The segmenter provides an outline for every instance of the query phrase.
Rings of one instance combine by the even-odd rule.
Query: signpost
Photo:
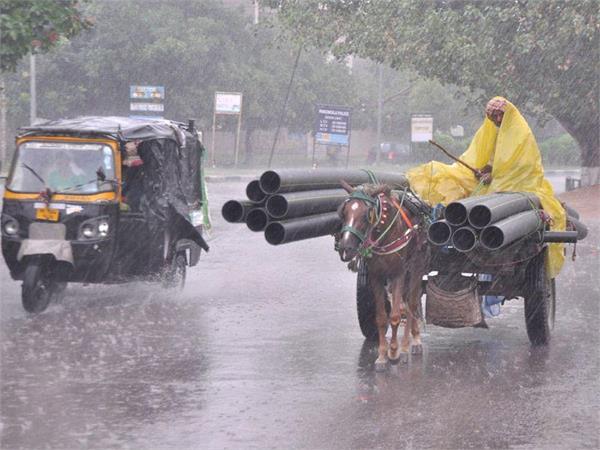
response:
[[[165,90],[164,86],[152,86],[130,85],[130,117],[148,117],[163,118],[164,112],[164,108]]]
[[[347,150],[346,161],[346,168],[348,165],[351,128],[351,111],[350,107],[322,105],[317,105],[316,112],[317,118],[315,128],[313,146],[313,155],[312,162],[314,167],[315,161],[316,145],[328,145],[345,146]]]
[[[239,157],[239,146],[241,126],[242,116],[242,93],[232,92],[215,92],[215,99],[213,117],[213,121],[211,147],[211,154],[212,166],[215,167],[215,146],[216,124],[217,115],[237,115],[238,119],[237,130],[235,140],[234,165],[237,166]]]
[[[411,118],[411,142],[415,143],[420,142],[427,142],[433,139],[433,116],[430,114],[413,114]]]

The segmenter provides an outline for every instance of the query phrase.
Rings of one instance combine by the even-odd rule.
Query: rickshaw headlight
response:
[[[19,225],[16,219],[11,218],[7,220],[6,220],[3,225],[3,230],[7,236],[8,235],[13,236],[17,234],[19,230]]]
[[[106,237],[108,234],[109,229],[109,225],[108,222],[104,221],[103,221],[98,224],[98,234],[102,237]]]
[[[81,230],[81,235],[86,238],[94,238],[96,235],[96,229],[94,225],[89,223],[87,223],[82,225]]]
[[[78,235],[78,239],[82,240],[99,239],[103,239],[108,237],[110,229],[109,220],[108,216],[101,216],[84,221],[79,227]]]

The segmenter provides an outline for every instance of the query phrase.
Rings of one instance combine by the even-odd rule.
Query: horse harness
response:
[[[358,249],[360,256],[368,258],[374,255],[389,255],[397,253],[407,246],[416,234],[419,227],[419,224],[413,224],[405,210],[408,209],[414,213],[415,205],[408,201],[409,208],[404,208],[404,201],[408,198],[406,188],[403,193],[400,203],[391,195],[389,197],[383,192],[374,197],[367,194],[362,190],[355,190],[346,201],[359,200],[371,205],[375,208],[370,210],[368,221],[370,225],[364,233],[350,225],[346,225],[341,229],[341,233],[348,231],[354,235],[359,239],[360,245]],[[380,243],[400,218],[408,228],[401,236],[389,243],[381,245]],[[384,230],[379,227],[386,226],[386,220],[392,209],[396,210],[395,214]],[[379,232],[378,236],[373,235]]]

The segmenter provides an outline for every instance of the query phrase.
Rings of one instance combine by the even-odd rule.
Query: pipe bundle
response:
[[[489,251],[499,250],[525,237],[538,233],[544,242],[575,242],[579,239],[583,239],[588,230],[574,218],[578,213],[571,208],[567,208],[568,221],[575,230],[562,232],[551,232],[545,230],[545,224],[539,209],[541,205],[539,199],[533,193],[496,193],[483,196],[471,197],[448,204],[444,212],[444,219],[432,223],[428,230],[428,238],[432,244],[440,246],[451,245],[460,252],[469,252],[479,247]]]
[[[265,238],[271,245],[277,245],[332,234],[340,228],[341,222],[336,210],[347,199],[348,193],[340,186],[340,180],[344,180],[352,186],[369,183],[374,181],[400,187],[408,185],[404,175],[395,173],[374,173],[363,170],[305,169],[285,169],[283,170],[269,170],[263,173],[259,179],[251,181],[246,188],[247,200],[229,200],[223,205],[222,214],[225,220],[232,223],[246,223],[251,231],[264,231]]]

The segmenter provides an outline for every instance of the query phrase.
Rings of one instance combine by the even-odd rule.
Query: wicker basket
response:
[[[446,290],[440,287],[436,277],[428,279],[426,290],[426,323],[438,326],[450,328],[470,327],[471,326],[487,327],[482,314],[476,280],[466,278],[467,286],[458,290]]]

